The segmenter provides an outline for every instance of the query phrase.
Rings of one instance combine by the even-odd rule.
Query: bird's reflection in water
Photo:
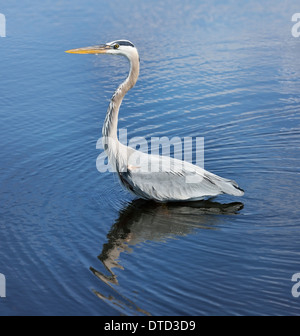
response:
[[[112,271],[115,268],[123,269],[120,263],[120,255],[124,252],[132,252],[132,246],[148,241],[165,241],[169,238],[183,236],[187,235],[197,229],[206,229],[215,230],[220,219],[220,215],[232,215],[236,214],[242,209],[244,205],[238,202],[227,204],[223,204],[210,201],[202,201],[190,203],[180,203],[160,204],[142,200],[135,200],[120,211],[119,217],[114,224],[107,236],[107,243],[103,245],[102,252],[98,257],[108,272],[108,276],[91,267],[91,270],[97,277],[114,290],[119,299],[112,296],[107,297],[99,292],[94,291],[97,296],[115,307],[122,307],[122,313],[125,307],[129,308],[136,313],[149,315],[147,312],[139,308],[130,300],[121,295],[115,288],[118,283],[117,275]]]

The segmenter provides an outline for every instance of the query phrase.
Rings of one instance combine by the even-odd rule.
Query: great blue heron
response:
[[[139,197],[145,199],[160,202],[189,201],[196,201],[222,194],[227,194],[235,196],[242,196],[244,192],[235,181],[222,178],[207,171],[197,166],[187,162],[164,156],[147,154],[124,145],[120,143],[117,136],[118,116],[121,103],[125,95],[136,83],[139,75],[140,61],[138,52],[135,46],[129,40],[118,40],[106,44],[83,48],[68,50],[67,53],[82,54],[108,54],[126,56],[130,62],[130,71],[128,77],[118,88],[112,97],[107,113],[102,132],[104,141],[104,146],[110,163],[117,172],[121,182],[127,189]]]

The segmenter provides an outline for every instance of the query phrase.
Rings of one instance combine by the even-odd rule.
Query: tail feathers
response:
[[[238,196],[243,196],[245,193],[245,191],[236,184],[235,181],[231,181],[235,183],[232,184],[234,188],[234,194],[231,195]]]
[[[236,196],[243,196],[245,192],[244,191],[244,190],[240,188],[236,182],[232,180],[226,179],[223,178],[213,174],[210,175],[212,176],[208,176],[210,180],[213,180],[214,182],[220,189],[222,193],[231,195]]]
[[[235,181],[226,179],[222,179],[224,180],[220,183],[220,186],[223,192],[230,195],[237,196],[243,196],[245,192],[243,191],[245,190],[241,189]]]

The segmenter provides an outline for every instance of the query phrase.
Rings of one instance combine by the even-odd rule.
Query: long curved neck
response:
[[[109,106],[107,112],[106,118],[103,127],[102,132],[103,138],[109,138],[114,141],[118,141],[117,135],[118,121],[118,117],[120,106],[125,95],[136,83],[139,75],[139,57],[137,53],[131,55],[128,58],[130,62],[130,70],[129,74],[127,78],[118,88],[113,95]]]

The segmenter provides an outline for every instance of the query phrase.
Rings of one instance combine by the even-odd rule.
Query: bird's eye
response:
[[[119,44],[115,44],[114,47],[114,49],[119,49],[120,45],[119,47]]]

